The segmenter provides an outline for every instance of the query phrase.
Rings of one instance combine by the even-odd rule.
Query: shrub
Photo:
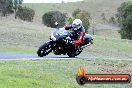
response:
[[[12,0],[0,0],[0,8],[2,15],[2,16],[6,16],[11,13],[13,13],[13,4]]]
[[[13,7],[16,15],[16,11],[18,10],[19,6],[21,6],[21,5],[23,1],[24,0],[13,0]],[[15,16],[15,18],[16,18],[16,17]]]
[[[116,14],[119,24],[119,25],[121,28],[122,29],[118,32],[121,34],[121,38],[126,39],[131,39],[132,41],[132,29],[131,31],[132,27],[132,1],[128,1],[130,2],[125,2],[121,4],[121,5],[118,9],[118,11],[117,16]]]
[[[82,20],[84,28],[85,28],[86,32],[88,32],[89,24],[90,26],[89,21],[90,15],[87,11],[78,9],[76,10],[72,13],[72,14],[74,18],[78,18]]]
[[[66,16],[62,13],[58,11],[51,11],[46,13],[45,13],[42,18],[42,20],[45,25],[49,27],[55,28],[56,27],[55,22],[57,22],[59,27],[63,27],[65,24],[65,22]]]
[[[74,20],[74,18],[70,17],[68,19],[67,17],[68,24],[72,24],[72,23]]]
[[[72,14],[72,15],[75,19],[77,16],[81,11],[80,9],[78,9],[74,10],[74,12]]]
[[[108,21],[104,12],[103,14],[102,12],[101,17],[101,18],[104,23],[108,23]]]
[[[20,18],[22,20],[27,21],[31,21],[29,22],[33,21],[34,15],[35,15],[35,11],[32,9],[25,7],[19,6],[17,12],[16,13],[16,17]]]

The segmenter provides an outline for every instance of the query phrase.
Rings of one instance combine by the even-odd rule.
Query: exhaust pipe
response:
[[[85,45],[81,47],[83,48],[87,48],[86,47],[91,45],[92,44],[93,44],[93,42]]]

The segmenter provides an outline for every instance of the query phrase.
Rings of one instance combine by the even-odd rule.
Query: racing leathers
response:
[[[68,29],[71,34],[70,38],[73,39],[73,44],[76,46],[82,44],[84,41],[85,30],[83,26],[82,25],[79,29],[75,29],[77,28],[73,25],[67,25],[64,27],[67,31]]]

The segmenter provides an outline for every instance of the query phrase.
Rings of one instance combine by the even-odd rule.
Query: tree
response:
[[[103,14],[102,12],[101,17],[104,23],[108,23],[108,21],[104,12]]]
[[[115,17],[112,16],[109,20],[109,23],[113,25],[117,25],[117,21]]]
[[[2,14],[2,16],[6,16],[8,14],[13,13],[13,5],[12,0],[0,0],[0,7]]]
[[[121,38],[126,39],[131,39],[132,41],[132,1],[128,1],[130,2],[125,2],[121,4],[121,5],[118,9],[118,13],[116,14],[119,24],[119,25],[121,28],[122,29],[118,32],[121,34]]]
[[[51,11],[46,13],[45,13],[42,18],[42,20],[45,25],[49,27],[55,28],[56,27],[55,23],[57,22],[59,27],[63,27],[65,24],[65,20],[66,18],[64,14],[58,11]]]
[[[80,15],[81,10],[79,9],[78,9],[74,10],[74,12],[72,14],[72,16],[76,18],[76,16],[77,18],[79,13]]]
[[[88,32],[89,24],[90,26],[89,21],[90,15],[87,11],[78,9],[74,10],[74,12],[72,14],[72,15],[74,18],[78,18],[82,20],[84,28],[85,28],[86,32]]]
[[[15,14],[15,20],[17,17],[16,16],[16,12],[21,5],[23,1],[24,0],[13,0],[13,6]]]

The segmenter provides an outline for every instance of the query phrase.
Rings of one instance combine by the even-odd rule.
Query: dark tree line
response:
[[[13,13],[13,1],[11,0],[0,0],[0,11],[2,15],[2,16],[6,16],[8,14]]]
[[[5,16],[11,13],[12,13],[16,12],[19,5],[23,3],[21,2],[24,0],[0,0],[0,10],[2,14],[2,16]]]
[[[33,21],[33,18],[35,14],[35,11],[29,8],[25,7],[24,7],[21,5],[23,1],[24,0],[0,0],[0,11],[2,15],[0,16],[7,16],[11,14],[12,13],[16,14],[15,15],[15,19],[18,18],[25,21]]]

